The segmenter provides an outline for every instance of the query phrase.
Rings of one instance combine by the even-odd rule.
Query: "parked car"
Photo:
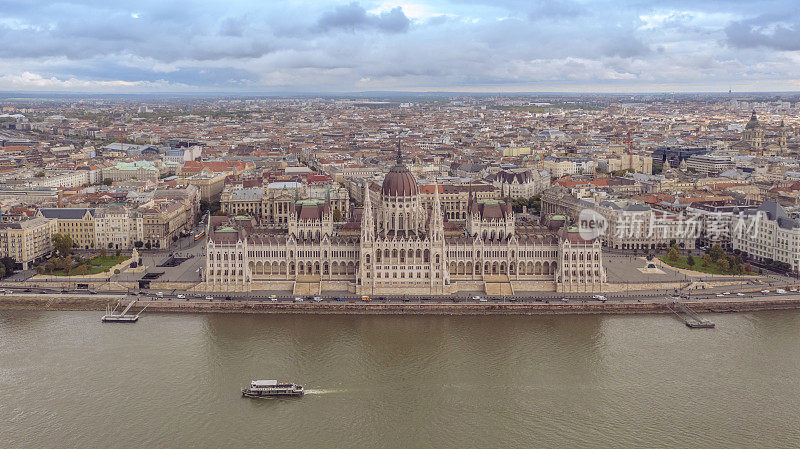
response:
[[[725,295],[727,295],[725,296],[732,294],[729,292],[725,292],[721,294]]]
[[[782,289],[778,289],[777,288],[776,293],[781,294],[786,294],[787,292],[786,290]]]
[[[212,296],[206,296],[205,299],[211,301],[214,299]]]
[[[295,297],[294,300],[296,302],[302,302],[305,300],[301,297]]]
[[[338,297],[334,299],[337,301],[343,302],[346,301],[344,298]]]
[[[605,296],[601,295],[593,295],[592,298],[599,301],[604,302],[608,299]]]
[[[272,301],[277,301],[277,299],[278,299],[276,295],[270,295],[269,299]]]
[[[762,290],[761,293],[764,294],[769,294],[770,292],[770,290],[764,289],[766,290]]]
[[[798,292],[798,289],[796,288],[792,288],[791,290],[790,288],[790,292]]]
[[[323,300],[323,298],[319,296],[314,296],[313,299],[315,302],[322,302]]]
[[[738,296],[745,296],[744,293],[739,292],[735,294]]]
[[[161,291],[160,291],[156,293],[156,296],[160,297],[164,297],[164,293]]]
[[[480,301],[482,298],[479,296],[475,296],[471,299],[478,301]]]

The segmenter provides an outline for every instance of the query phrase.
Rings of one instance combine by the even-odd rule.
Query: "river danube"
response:
[[[332,316],[201,314],[195,315],[144,314],[138,324],[101,324],[97,312],[1,311],[0,316],[0,443],[7,448],[182,448],[295,447],[299,448],[502,447],[733,447],[800,448],[800,312],[769,312],[709,316],[718,326],[712,330],[690,330],[670,316]],[[239,392],[251,379],[274,379],[303,384],[308,392],[302,399],[244,399]]]

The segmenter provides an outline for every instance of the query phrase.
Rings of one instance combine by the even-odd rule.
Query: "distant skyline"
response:
[[[594,1],[452,0],[406,1],[261,1],[66,0],[62,1],[3,0],[0,6],[0,91],[97,92],[117,93],[158,92],[350,92],[383,91],[492,93],[547,92],[635,93],[640,92],[754,92],[800,91],[800,8],[794,1],[724,0],[701,2],[684,0]]]

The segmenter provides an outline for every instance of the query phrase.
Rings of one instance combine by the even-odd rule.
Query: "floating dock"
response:
[[[667,304],[668,308],[680,318],[684,322],[687,327],[694,328],[714,328],[715,324],[712,322],[699,316],[687,306],[683,303],[679,301],[673,301]]]
[[[126,307],[121,313],[117,314],[115,312],[120,303],[119,301],[112,311],[109,311],[107,307],[107,313],[101,318],[101,322],[110,322],[133,323],[138,321],[139,315],[146,309],[147,305],[140,310],[136,315],[126,313],[133,307],[133,305],[137,302],[136,298],[130,301]]]

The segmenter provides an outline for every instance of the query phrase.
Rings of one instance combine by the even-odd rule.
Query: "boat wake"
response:
[[[347,391],[348,390],[340,389],[306,389],[304,394],[319,394],[317,395],[325,394],[342,393]]]

